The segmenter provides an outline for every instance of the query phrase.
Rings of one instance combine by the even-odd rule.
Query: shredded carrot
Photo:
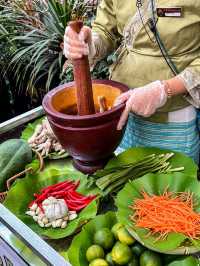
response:
[[[200,214],[194,211],[194,202],[192,193],[187,192],[179,193],[174,193],[166,191],[161,195],[150,195],[144,191],[141,193],[143,198],[139,199],[136,199],[130,207],[134,212],[134,213],[130,218],[134,223],[136,227],[148,229],[149,231],[148,235],[157,235],[156,241],[158,240],[165,239],[171,232],[177,233],[181,233],[188,237],[192,239],[198,239],[200,236]]]

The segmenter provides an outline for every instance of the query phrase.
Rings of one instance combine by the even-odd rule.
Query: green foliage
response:
[[[45,82],[46,91],[60,81],[59,80],[59,76],[62,71],[64,60],[61,43],[62,44],[65,28],[67,24],[72,18],[72,13],[74,6],[74,0],[66,1],[62,5],[59,1],[49,0],[46,5],[40,1],[35,0],[28,4],[22,5],[22,1],[16,1],[4,8],[0,16],[3,24],[5,25],[8,30],[11,42],[15,44],[17,48],[12,55],[12,59],[10,65],[11,70],[15,71],[16,81],[22,89],[25,81],[28,80],[27,89],[32,94],[34,93],[34,89],[42,90]]]
[[[0,145],[0,191],[5,191],[6,189],[6,180],[10,178],[17,173],[25,169],[25,166],[32,161],[32,151],[28,144],[23,140],[17,139],[11,139],[4,142]]]
[[[68,63],[66,68],[64,65],[66,60],[63,54],[63,38],[66,26],[70,20],[81,17],[85,17],[85,24],[90,25],[95,13],[95,8],[92,9],[85,5],[83,1],[69,0],[60,1],[56,0],[47,0],[46,4],[42,1],[34,0],[30,1],[22,0],[9,1],[6,5],[1,0],[0,21],[0,40],[4,40],[7,45],[3,47],[8,50],[5,54],[9,54],[9,69],[3,59],[4,68],[14,73],[17,86],[19,87],[18,92],[27,93],[37,99],[42,99],[43,95],[50,89],[62,83],[72,81],[73,77],[72,68]],[[106,61],[102,61],[94,71],[94,78],[104,78],[108,77],[108,69]]]

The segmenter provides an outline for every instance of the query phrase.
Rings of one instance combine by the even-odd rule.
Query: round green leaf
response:
[[[43,228],[39,227],[37,223],[31,217],[26,215],[25,212],[27,211],[29,203],[34,199],[33,194],[39,192],[43,188],[50,185],[61,182],[67,179],[74,180],[80,180],[80,185],[78,191],[86,195],[93,194],[97,194],[98,191],[94,189],[90,189],[86,188],[85,184],[86,176],[78,172],[70,170],[68,166],[59,166],[51,165],[46,167],[44,171],[36,174],[35,175],[29,174],[23,179],[19,179],[14,183],[5,200],[4,205],[13,213],[26,224],[34,231],[40,235],[48,238],[55,239],[63,238],[68,236],[72,234],[81,226],[90,219],[96,216],[97,209],[97,205],[95,200],[90,203],[87,207],[80,212],[75,220],[69,222],[65,229],[55,228],[57,229],[49,228]]]
[[[159,195],[163,193],[167,189],[172,192],[182,192],[186,191],[194,193],[195,201],[195,211],[200,212],[200,183],[195,179],[181,173],[172,173],[170,174],[148,174],[134,181],[127,183],[123,189],[117,194],[116,204],[118,208],[117,217],[119,221],[124,224],[135,239],[148,248],[153,250],[159,252],[170,254],[184,254],[185,252],[194,253],[200,250],[200,240],[195,241],[188,239],[185,235],[176,233],[170,233],[165,240],[156,241],[157,236],[152,236],[146,237],[149,231],[141,228],[135,227],[129,217],[134,212],[128,207],[138,198],[142,198],[141,191],[145,191],[150,194]],[[185,244],[189,241],[189,245]]]

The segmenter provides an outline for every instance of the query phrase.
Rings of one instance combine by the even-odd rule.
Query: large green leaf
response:
[[[164,253],[173,254],[182,254],[186,252],[194,253],[195,252],[200,251],[200,240],[192,241],[182,234],[170,233],[165,240],[156,241],[157,236],[153,236],[147,237],[148,230],[135,227],[129,217],[134,212],[128,207],[133,203],[135,199],[142,198],[141,191],[145,191],[150,194],[159,195],[168,189],[168,191],[177,192],[182,192],[186,191],[194,193],[195,201],[195,211],[200,212],[200,183],[196,180],[187,176],[187,175],[180,173],[174,173],[170,174],[148,174],[134,181],[127,183],[125,187],[119,192],[117,196],[116,203],[118,210],[117,214],[118,220],[124,224],[132,235],[140,242],[147,247],[153,250]],[[184,244],[187,239],[190,244],[188,245]]]
[[[175,152],[170,150],[166,150],[152,147],[138,147],[134,148],[131,148],[125,151],[109,161],[105,168],[119,167],[122,163],[123,164],[133,163],[138,161],[144,159],[144,157],[149,155],[152,154],[162,154],[174,152],[174,156],[169,160],[173,168],[184,166],[185,169],[182,172],[187,175],[193,177],[197,178],[197,173],[198,167],[192,159],[184,154],[179,152]]]
[[[28,124],[22,132],[21,135],[21,139],[24,139],[25,141],[29,141],[28,140],[33,134],[37,125],[40,124],[41,124],[41,123],[44,118],[45,117],[42,117],[38,119],[31,123],[28,123]]]
[[[35,129],[38,124],[42,124],[41,123],[44,118],[43,116],[42,118],[40,118],[36,120],[32,123],[29,123],[23,131],[22,130],[21,138],[25,140],[25,141],[29,141],[28,140],[34,133]],[[70,155],[66,152],[61,155],[58,154],[58,152],[52,152],[48,154],[49,155],[44,158],[53,159],[51,160],[58,159],[66,158]]]
[[[95,232],[105,227],[110,228],[117,222],[116,216],[114,212],[107,212],[107,213],[103,215],[99,215],[82,228],[82,231],[76,236],[74,238],[70,247],[68,251],[68,255],[70,263],[75,266],[88,266],[88,263],[86,257],[86,252],[89,247],[93,244],[93,237]]]
[[[80,180],[80,185],[78,191],[86,195],[93,194],[97,194],[98,192],[97,188],[89,189],[86,186],[87,180],[85,175],[84,175],[79,172],[72,169],[70,164],[64,163],[67,165],[63,167],[63,164],[55,164],[47,166],[44,171],[36,174],[35,175],[29,174],[23,179],[20,179],[15,182],[9,192],[4,204],[7,208],[26,224],[34,231],[40,235],[53,239],[63,238],[72,234],[83,224],[90,219],[96,216],[97,209],[97,205],[96,201],[91,202],[86,208],[81,211],[76,219],[68,223],[68,225],[65,229],[61,229],[57,228],[55,229],[51,228],[45,229],[38,226],[30,216],[25,215],[29,203],[34,199],[33,194],[39,192],[43,188],[50,185],[63,181],[67,179],[74,180]]]

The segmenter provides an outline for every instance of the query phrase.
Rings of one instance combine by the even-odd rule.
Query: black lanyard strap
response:
[[[154,0],[151,0],[152,18],[150,19],[149,20],[148,24],[150,29],[154,35],[157,43],[164,58],[167,64],[175,76],[179,74],[180,72],[177,68],[175,64],[170,57],[166,48],[161,38],[158,30],[156,25],[157,23],[155,15],[155,9]]]
[[[157,24],[157,20],[155,16],[155,9],[154,0],[151,0],[151,4],[152,16],[153,17],[148,20],[148,25],[152,33],[154,34],[155,40],[156,41],[158,45],[162,55],[166,62],[169,67],[174,75],[176,75],[180,73],[178,69],[175,64],[170,57],[164,44],[161,38],[158,30],[156,24]],[[146,32],[149,37],[149,38],[153,43],[153,41],[148,32],[144,24],[143,18],[142,18],[141,14],[140,9],[142,6],[142,0],[136,0],[136,6],[138,9],[139,14],[144,28]]]

